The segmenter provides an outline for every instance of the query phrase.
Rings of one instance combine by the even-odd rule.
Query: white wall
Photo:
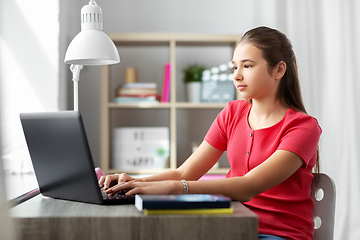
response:
[[[11,171],[24,172],[32,170],[28,152],[22,130],[19,117],[19,112],[38,111],[57,111],[58,107],[59,91],[58,87],[59,77],[59,64],[58,60],[59,52],[59,46],[58,42],[59,34],[59,25],[57,20],[59,15],[58,0],[36,0],[32,1],[16,0],[1,0],[0,5],[0,79],[1,77],[0,88],[1,108],[3,115],[2,121],[0,127],[1,136],[5,138],[1,147],[6,167],[12,165]]]

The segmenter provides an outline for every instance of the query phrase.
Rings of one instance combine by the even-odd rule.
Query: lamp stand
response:
[[[78,104],[78,84],[79,80],[80,72],[83,67],[82,65],[77,65],[71,64],[70,67],[70,69],[73,74],[73,79],[74,97],[74,111],[79,111]]]

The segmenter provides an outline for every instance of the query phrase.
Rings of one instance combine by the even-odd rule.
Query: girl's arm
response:
[[[192,181],[188,182],[189,188],[189,193],[208,194],[221,194],[240,201],[245,202],[250,200],[255,196],[283,182],[299,169],[304,163],[302,159],[297,154],[284,150],[277,150],[272,156],[242,177],[237,177],[218,180],[200,181],[194,182]]]
[[[301,167],[304,162],[299,156],[289,151],[283,150],[278,150],[264,162],[242,177],[237,177],[217,180],[199,181],[190,181],[196,180],[211,168],[211,162],[220,157],[222,152],[212,147],[209,143],[203,142],[199,148],[200,151],[197,151],[181,166],[177,170],[179,178],[175,180],[167,181],[158,181],[164,179],[157,179],[157,177],[166,175],[167,173],[156,175],[153,177],[146,178],[143,180],[153,180],[153,182],[146,182],[134,181],[121,183],[109,189],[109,193],[115,192],[126,189],[130,189],[127,194],[181,194],[185,191],[183,185],[180,179],[184,179],[188,180],[189,190],[189,194],[221,194],[243,202],[248,201],[255,196],[279,184],[291,176],[297,169]],[[203,154],[210,159],[208,163],[199,155],[203,150],[207,150]],[[198,158],[200,162],[195,161]]]

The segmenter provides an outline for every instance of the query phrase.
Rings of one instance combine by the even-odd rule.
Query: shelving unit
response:
[[[176,55],[187,55],[181,54],[181,48],[185,49],[190,48],[188,51],[192,52],[199,48],[206,47],[210,48],[215,47],[223,47],[228,48],[227,52],[231,53],[241,37],[241,35],[220,35],[198,34],[163,34],[141,33],[131,33],[127,34],[108,34],[118,48],[137,48],[148,47],[139,51],[154,48],[153,54],[166,53],[163,63],[170,62],[171,66],[170,87],[170,99],[168,103],[154,103],[120,104],[112,102],[114,89],[117,84],[121,83],[121,77],[125,75],[117,69],[117,65],[102,67],[101,112],[101,167],[105,173],[124,172],[120,169],[115,169],[111,167],[111,146],[112,130],[117,126],[128,125],[132,123],[118,123],[122,120],[125,121],[123,117],[125,114],[129,118],[138,119],[137,115],[145,111],[148,115],[157,115],[157,111],[165,116],[152,121],[161,126],[168,126],[170,134],[170,160],[168,169],[176,169],[185,159],[178,160],[178,153],[185,151],[178,148],[181,127],[178,121],[179,111],[192,112],[188,115],[195,114],[203,115],[199,112],[213,111],[211,121],[204,127],[209,128],[211,123],[219,112],[226,106],[226,103],[193,103],[185,102],[183,97],[179,94],[184,88],[182,79],[178,79],[181,73],[178,69],[180,62]],[[139,169],[135,171],[125,171],[130,174],[150,174],[164,171],[164,169]],[[209,174],[225,174],[230,169],[226,166],[210,170]],[[162,74],[154,80],[148,80],[162,84]],[[190,142],[194,139],[185,139],[185,142]],[[141,61],[142,57],[135,60],[133,61]],[[122,53],[119,49],[120,57],[122,59]],[[225,59],[231,60],[231,55]],[[126,57],[126,59],[131,58],[131,55]],[[164,56],[158,56],[158,58],[164,58]],[[154,70],[160,72],[160,69]]]

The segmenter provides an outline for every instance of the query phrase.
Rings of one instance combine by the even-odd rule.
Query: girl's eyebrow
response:
[[[244,59],[240,61],[243,63],[248,62],[250,62],[254,63],[256,62],[250,59]],[[232,64],[235,64],[235,61],[231,61]]]
[[[256,62],[250,59],[244,59],[240,61],[243,63],[248,62],[250,62],[254,63]]]

